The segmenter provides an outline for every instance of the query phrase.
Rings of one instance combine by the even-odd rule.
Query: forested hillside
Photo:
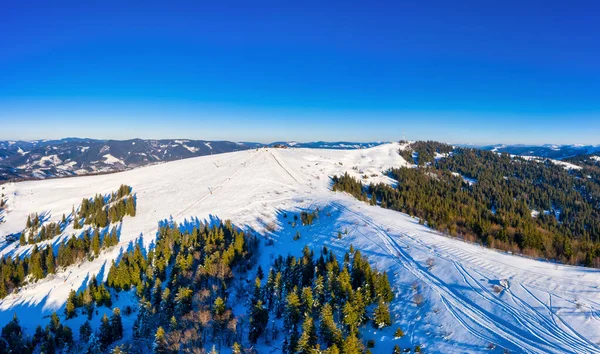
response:
[[[85,316],[86,320],[80,327],[75,337],[71,328],[61,323],[59,314],[53,313],[47,326],[38,326],[33,336],[24,333],[17,316],[1,330],[0,353],[64,352],[69,353],[172,353],[219,352],[224,350],[236,353],[248,352],[257,353],[263,346],[275,348],[282,353],[302,353],[355,354],[368,352],[377,344],[372,340],[367,342],[360,336],[360,329],[369,326],[379,329],[392,325],[389,304],[394,298],[387,274],[375,270],[358,250],[350,249],[340,263],[334,253],[324,247],[317,257],[312,249],[305,246],[300,257],[278,255],[267,272],[257,262],[259,239],[234,227],[230,221],[212,225],[202,223],[190,229],[167,222],[161,223],[155,246],[147,250],[138,241],[117,261],[112,262],[105,283],[94,275],[80,291],[71,290],[64,309],[64,318],[68,320],[78,316]],[[137,308],[113,308],[112,315],[99,317],[96,309],[102,307],[112,308],[114,300],[129,294],[135,296],[138,302]],[[128,317],[135,316],[132,340],[123,341],[123,310]],[[304,225],[310,225],[316,212],[293,216]],[[51,248],[46,248],[45,259],[47,265],[52,254]],[[244,303],[243,314],[231,307]],[[405,336],[402,329],[396,328],[395,337]],[[255,276],[254,283],[247,282],[247,276]],[[402,349],[396,346],[395,353]]]
[[[600,266],[600,175],[596,167],[566,168],[549,160],[531,160],[494,152],[465,148],[453,148],[447,145],[434,142],[417,142],[398,152],[406,157],[415,157],[418,166],[414,168],[391,168],[388,175],[398,182],[395,187],[384,183],[364,185],[358,180],[346,175],[333,177],[333,190],[346,191],[373,204],[407,213],[417,217],[429,226],[445,233],[485,244],[490,247],[522,253],[532,256],[558,260],[572,264],[584,264],[588,266]]]

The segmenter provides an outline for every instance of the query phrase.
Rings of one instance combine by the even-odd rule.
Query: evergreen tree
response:
[[[391,325],[391,321],[389,309],[388,305],[381,300],[380,299],[378,305],[374,312],[373,323],[374,327],[380,329]]]
[[[5,326],[2,329],[0,344],[0,352],[13,353],[17,353],[26,351],[26,342],[23,337],[23,330],[15,313],[12,320]],[[6,343],[6,347],[1,346]]]
[[[236,342],[235,341],[232,347],[232,354],[242,354],[242,349],[240,345]]]
[[[250,317],[250,324],[249,339],[250,343],[255,344],[258,340],[258,339],[262,334],[268,323],[269,314],[267,309],[263,305],[262,301],[259,300],[253,308]]]
[[[336,323],[333,316],[332,306],[328,302],[322,307],[321,316],[321,320],[319,326],[319,333],[323,341],[329,346],[336,344],[341,344],[341,332]]]
[[[81,342],[88,343],[91,335],[92,333],[92,329],[89,321],[85,320],[87,321],[85,322],[80,326],[79,331],[80,336],[79,337]]]
[[[317,338],[312,317],[306,316],[305,320],[304,320],[302,328],[303,332],[297,343],[296,351],[301,354],[307,354],[311,353],[315,346],[317,341]]]
[[[301,314],[301,305],[300,300],[297,295],[295,291],[292,291],[287,297],[286,301],[284,323],[284,327],[289,329],[299,321]]]
[[[157,332],[156,330],[155,337],[153,347],[153,353],[158,354],[163,354],[168,353],[168,346],[164,329],[162,327],[158,327]]]
[[[99,339],[93,331],[89,337],[89,339],[87,345],[87,350],[86,354],[97,354],[102,352],[102,345]]]
[[[71,290],[68,297],[65,307],[65,313],[66,319],[70,319],[74,317],[76,313],[77,293],[73,290]]]
[[[97,257],[99,255],[100,251],[100,237],[98,228],[95,228],[91,242],[91,246],[95,257]]]
[[[264,277],[264,272],[261,266],[259,264],[257,271],[257,278],[262,281],[262,280]]]
[[[363,352],[363,347],[355,332],[356,331],[351,331],[351,332],[346,338],[343,344],[343,353],[346,354],[362,354]]]
[[[114,308],[110,319],[111,337],[111,341],[113,342],[122,338],[123,336],[123,327],[120,310],[119,308]]]
[[[108,346],[113,341],[112,336],[112,331],[109,318],[105,313],[101,320],[101,324],[100,328],[99,337],[100,342],[104,348],[105,347]]]
[[[54,253],[52,249],[52,247],[47,247],[46,250],[46,273],[49,274],[54,274],[55,272],[55,264]]]

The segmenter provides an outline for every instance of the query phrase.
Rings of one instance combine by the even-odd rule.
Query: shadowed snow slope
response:
[[[386,331],[365,333],[365,339],[376,338],[378,351],[390,352],[394,344],[393,329],[399,326],[409,335],[412,343],[422,343],[428,352],[481,352],[492,343],[515,352],[540,353],[600,353],[600,272],[594,269],[566,266],[524,258],[490,250],[447,237],[418,224],[417,220],[403,214],[362,203],[345,194],[331,192],[330,176],[346,172],[357,177],[367,175],[367,182],[393,182],[381,173],[388,168],[408,164],[397,154],[399,144],[387,144],[364,150],[260,149],[187,159],[108,175],[26,182],[4,185],[8,200],[6,222],[0,225],[0,239],[22,230],[29,212],[49,213],[51,221],[58,220],[83,198],[116,190],[121,183],[130,185],[137,196],[137,217],[124,219],[120,244],[124,248],[141,235],[146,246],[155,238],[159,220],[172,218],[177,221],[193,218],[208,219],[213,215],[272,236],[275,242],[274,247],[264,247],[263,252],[299,253],[305,243],[317,248],[323,245],[342,252],[352,243],[379,269],[388,271],[397,295],[391,307],[396,315],[394,326]],[[29,285],[0,302],[0,326],[10,320],[14,311],[31,332],[42,316],[63,308],[70,289],[78,289],[91,274],[107,274],[107,268],[122,250],[118,246],[93,261],[69,268],[52,277]],[[300,242],[292,242],[278,211],[295,211],[316,206],[322,209],[317,223],[303,231]],[[0,246],[2,255],[27,252],[27,247],[18,247],[18,243]],[[70,225],[59,238],[73,233]],[[337,232],[349,231],[342,239],[337,239]],[[280,230],[268,232],[266,225],[273,225]]]

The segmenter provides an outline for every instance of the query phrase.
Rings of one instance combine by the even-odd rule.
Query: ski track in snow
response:
[[[341,255],[351,244],[365,254],[376,267],[389,273],[396,296],[391,307],[396,313],[395,324],[387,329],[369,332],[365,339],[378,335],[377,352],[390,352],[394,344],[407,339],[393,340],[393,332],[398,325],[409,335],[411,343],[422,343],[428,352],[482,352],[491,343],[497,345],[496,353],[505,348],[512,352],[535,353],[600,353],[600,274],[598,270],[567,266],[494,251],[445,236],[418,224],[417,220],[401,213],[360,202],[345,194],[331,192],[330,176],[346,172],[359,179],[365,170],[371,176],[366,182],[394,183],[381,172],[393,166],[408,165],[398,154],[399,144],[387,144],[365,150],[267,149],[252,150],[181,160],[108,175],[5,184],[9,207],[5,214],[5,223],[0,224],[0,238],[21,231],[28,213],[49,211],[50,221],[58,220],[63,213],[70,214],[72,204],[78,206],[82,198],[113,191],[122,183],[131,185],[138,201],[137,217],[124,219],[119,247],[104,252],[98,259],[68,268],[51,277],[28,286],[0,301],[0,325],[5,325],[16,311],[27,330],[32,331],[41,317],[62,309],[69,291],[80,288],[90,275],[102,273],[106,277],[109,263],[141,235],[146,246],[154,240],[159,221],[172,218],[176,223],[192,219],[209,220],[214,217],[231,220],[236,225],[269,235],[275,242],[275,252],[300,254],[304,242],[316,251],[325,244]],[[292,233],[280,218],[281,212],[295,212],[319,206],[322,210],[316,224],[303,230],[300,244],[290,241]],[[29,248],[1,245],[0,255],[20,254]],[[414,305],[411,295],[417,291],[425,297],[421,306]],[[136,300],[123,295],[115,305],[133,304]],[[78,317],[65,322],[76,329],[82,320]],[[64,232],[50,243],[74,232],[71,225]],[[505,279],[508,285],[497,292],[493,287]],[[277,224],[281,231],[268,232],[267,225]],[[345,228],[349,233],[338,241],[337,232]],[[130,325],[134,318],[126,318],[124,322]],[[433,259],[433,266],[428,265],[427,259]],[[419,290],[411,290],[415,283]]]

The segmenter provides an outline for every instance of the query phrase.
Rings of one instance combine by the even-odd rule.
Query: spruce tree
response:
[[[55,272],[55,264],[54,253],[52,249],[52,247],[47,247],[46,250],[47,250],[46,261],[46,273],[49,274],[54,274]]]
[[[250,314],[250,329],[248,337],[250,343],[255,344],[258,340],[258,339],[262,334],[268,323],[269,314],[267,309],[263,305],[262,301],[259,300],[253,308]]]
[[[374,327],[380,329],[391,325],[391,319],[388,305],[380,299],[377,307],[374,312],[373,323]]]
[[[110,323],[108,316],[106,314],[102,317],[99,335],[99,339],[103,347],[104,346],[105,347],[111,343],[112,343],[112,333]]]
[[[159,326],[155,334],[155,337],[153,345],[153,353],[156,354],[163,354],[168,353],[168,344],[167,344],[165,332],[163,328]]]
[[[87,349],[86,354],[97,354],[102,352],[102,345],[99,339],[93,331],[89,337],[89,339],[87,345]]]
[[[100,251],[100,237],[98,228],[95,228],[91,242],[91,246],[95,257],[97,257],[99,255]]]
[[[65,313],[66,319],[70,319],[74,317],[76,313],[76,299],[77,295],[75,291],[71,290],[68,297],[65,307]]]
[[[321,320],[319,326],[319,333],[323,341],[329,346],[337,344],[341,344],[341,330],[338,328],[333,316],[332,306],[328,302],[322,307],[321,314]]]
[[[111,341],[115,341],[121,339],[123,336],[123,327],[121,315],[120,310],[119,308],[114,308],[110,319],[111,337]]]
[[[295,291],[292,291],[288,296],[286,300],[285,312],[284,319],[284,328],[289,329],[299,321],[301,313],[301,305],[300,300],[297,295]]]
[[[236,342],[235,341],[232,347],[232,354],[242,354],[242,349],[240,345]]]
[[[303,323],[302,330],[302,334],[297,343],[296,351],[301,354],[307,354],[311,353],[315,346],[317,341],[316,332],[314,326],[313,318],[307,315]]]
[[[362,344],[358,338],[356,333],[355,331],[351,331],[351,332],[345,340],[343,344],[343,353],[346,354],[362,354],[363,352],[363,348]]]
[[[89,340],[92,333],[92,329],[89,321],[86,320],[80,327],[79,330],[79,337],[81,342],[87,343]]]

